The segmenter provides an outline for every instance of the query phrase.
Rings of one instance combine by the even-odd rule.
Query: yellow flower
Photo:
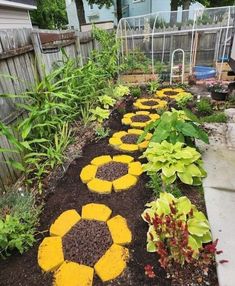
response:
[[[145,128],[150,122],[155,121],[161,117],[157,114],[153,114],[147,111],[138,111],[134,113],[129,113],[125,114],[122,120],[122,124],[127,125],[129,125],[134,128]],[[122,134],[125,135],[125,133]]]
[[[184,89],[180,88],[164,88],[162,89],[157,91],[155,95],[156,97],[160,98],[164,98],[168,97],[172,98],[172,96],[177,96],[177,94],[184,92]]]
[[[142,98],[140,99],[139,99],[135,102],[133,104],[136,109],[145,110],[153,110],[165,108],[167,105],[167,101],[159,100],[161,99],[146,98]]]
[[[110,194],[113,188],[115,192],[127,190],[136,185],[138,177],[142,174],[142,167],[140,162],[133,162],[134,158],[128,155],[117,155],[112,158],[108,155],[105,155],[94,158],[89,165],[85,166],[80,173],[80,177],[83,183],[87,184],[88,189],[92,192],[103,194]]]
[[[144,131],[137,129],[129,129],[127,132],[125,131],[118,132],[114,133],[112,137],[109,140],[109,144],[113,146],[116,149],[123,151],[134,152],[140,150],[146,149],[148,145],[150,138],[151,140],[152,135],[151,133],[147,133],[145,140],[140,143],[137,143],[139,137]]]
[[[54,272],[54,286],[92,286],[93,280],[94,272],[98,275],[103,282],[111,280],[116,278],[125,270],[127,261],[129,257],[129,250],[124,245],[129,244],[132,239],[132,235],[125,218],[119,215],[117,215],[111,218],[112,211],[107,205],[91,203],[82,207],[82,212],[81,217],[76,210],[69,210],[62,213],[50,227],[50,237],[45,237],[38,249],[38,263],[44,272]],[[78,263],[65,258],[63,245],[67,235],[74,236],[74,240],[78,239],[79,242],[83,233],[79,231],[79,235],[75,234],[74,229],[89,221],[93,221],[93,222],[103,226],[109,235],[107,239],[111,239],[110,244],[104,252],[102,256],[95,261],[92,266]],[[71,249],[76,252],[76,247],[74,247],[74,241],[70,239]],[[94,245],[98,243],[102,243],[98,237],[94,237]],[[88,250],[85,247],[84,252]],[[101,237],[102,241],[105,237]],[[73,258],[73,253],[71,254]]]

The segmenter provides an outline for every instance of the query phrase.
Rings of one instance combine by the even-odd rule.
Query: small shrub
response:
[[[198,103],[197,101],[196,107],[198,111],[201,115],[211,115],[213,112],[213,107],[211,102],[210,99],[206,98],[202,98]]]
[[[109,136],[110,130],[109,128],[105,128],[102,126],[98,126],[95,131],[96,141],[98,141],[105,138]]]
[[[153,173],[149,172],[148,175],[150,180],[149,181],[146,185],[148,188],[152,189],[153,193],[155,198],[158,198],[160,194],[163,190],[162,180],[159,174],[155,173]],[[181,197],[182,195],[182,194],[179,188],[173,185],[166,185],[168,186],[164,186],[165,190],[167,193],[171,193],[173,195],[177,198]]]
[[[160,85],[158,81],[152,81],[148,83],[147,88],[148,92],[151,94],[157,93],[156,92]]]
[[[159,261],[162,267],[165,268],[172,262],[176,262],[183,266],[186,262],[190,263],[197,259],[202,258],[205,264],[209,264],[216,250],[214,243],[209,244],[212,240],[212,238],[208,221],[204,214],[197,209],[190,201],[187,197],[176,198],[172,195],[167,193],[161,193],[160,198],[147,204],[146,203],[147,209],[143,212],[142,217],[149,225],[149,229],[147,235],[147,252],[156,252],[160,257]]]
[[[10,255],[12,251],[16,250],[22,253],[27,250],[32,246],[35,241],[35,236],[36,228],[39,222],[39,216],[41,209],[41,207],[36,206],[34,196],[28,192],[19,191],[17,192],[9,192],[3,195],[0,199],[0,255],[3,259],[6,256]]]
[[[175,100],[176,100],[176,103],[179,108],[184,109],[187,105],[193,98],[193,95],[190,93],[185,92],[181,93],[177,96]]]
[[[128,95],[130,94],[130,90],[128,86],[120,85],[118,85],[118,86],[114,88],[113,95],[114,98],[118,100],[119,99],[123,97],[124,95]]]
[[[130,91],[131,95],[136,98],[139,98],[141,94],[141,90],[140,87],[132,87]]]
[[[148,160],[148,164],[143,164],[143,170],[149,173],[160,173],[163,181],[167,186],[175,182],[178,177],[183,183],[191,185],[201,185],[202,178],[206,176],[206,173],[202,166],[201,154],[194,148],[188,146],[184,146],[184,143],[177,142],[176,144],[172,144],[164,140],[160,145],[160,143],[150,142],[148,147],[141,157],[141,158],[145,158]]]
[[[224,112],[220,112],[218,113],[217,113],[207,116],[201,118],[201,122],[204,123],[226,123],[228,119]]]

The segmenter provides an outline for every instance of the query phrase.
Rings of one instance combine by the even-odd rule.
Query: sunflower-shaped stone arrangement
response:
[[[125,218],[119,215],[110,218],[113,211],[105,205],[92,203],[82,207],[82,212],[81,216],[74,210],[68,210],[62,213],[50,227],[50,237],[46,237],[39,246],[38,255],[38,263],[42,270],[46,272],[54,272],[54,279],[53,286],[92,286],[93,280],[94,272],[98,275],[103,282],[114,279],[120,275],[126,267],[126,263],[129,256],[129,250],[123,246],[130,243],[132,239],[132,235],[129,229]]]
[[[158,99],[150,98],[142,98],[140,99],[139,99],[135,102],[133,104],[136,109],[143,110],[152,110],[163,109],[167,107],[167,101],[162,100]]]
[[[141,163],[137,161],[135,163],[133,157],[128,155],[117,155],[112,158],[108,155],[105,155],[94,158],[91,163],[83,168],[80,174],[80,177],[83,183],[87,184],[88,189],[92,192],[103,194],[110,194],[113,190],[116,192],[124,191],[129,189],[137,184],[138,178],[142,173],[142,168]]]
[[[137,143],[140,136],[144,131],[143,131],[139,129],[130,129],[126,132],[127,131],[122,131],[114,133],[113,135],[109,140],[109,144],[115,148],[115,149],[127,152],[133,152],[141,150],[146,149],[152,136],[152,134],[151,133],[147,133],[144,139],[141,143]]]
[[[180,93],[185,92],[184,89],[180,88],[164,88],[162,89],[157,91],[155,95],[156,97],[160,98],[164,98],[168,97],[172,98],[172,96],[176,96]]]
[[[147,111],[137,111],[134,113],[126,113],[122,119],[122,124],[127,125],[129,125],[134,128],[145,128],[150,122],[155,121],[161,117],[157,114],[154,114]]]

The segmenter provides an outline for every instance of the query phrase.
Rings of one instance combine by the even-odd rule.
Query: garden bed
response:
[[[103,139],[97,142],[90,142],[84,146],[82,156],[77,158],[72,162],[63,178],[58,180],[55,187],[48,190],[45,200],[45,205],[44,210],[41,216],[41,223],[40,230],[44,232],[38,235],[39,242],[31,249],[22,255],[16,254],[6,260],[0,260],[1,276],[1,280],[0,285],[9,286],[24,286],[28,285],[33,286],[52,286],[52,274],[43,274],[37,263],[37,254],[39,243],[48,233],[43,231],[50,229],[48,228],[61,213],[69,209],[74,209],[81,213],[82,206],[92,202],[105,204],[112,209],[114,215],[119,214],[125,217],[132,234],[133,239],[131,243],[128,247],[130,251],[130,258],[127,268],[120,277],[112,281],[105,283],[101,282],[98,276],[94,276],[93,286],[110,285],[122,285],[160,286],[181,285],[218,285],[216,274],[215,265],[211,266],[207,269],[200,268],[198,265],[190,265],[181,269],[172,264],[171,278],[159,265],[157,254],[146,252],[146,235],[148,227],[141,217],[145,203],[154,199],[151,190],[146,187],[149,178],[144,174],[141,175],[136,186],[124,192],[113,192],[108,195],[101,195],[90,192],[80,179],[80,175],[82,168],[89,164],[92,159],[101,155],[108,155],[112,156],[122,153],[112,148],[108,143],[108,139]],[[205,206],[202,193],[195,187],[189,187],[183,184],[182,187],[182,193],[190,198],[191,201],[201,210],[205,211]],[[122,115],[115,109],[106,125],[111,129],[111,133],[122,130],[127,130],[128,128],[121,125],[121,121]],[[144,267],[149,264],[154,266],[154,271],[157,277],[149,278],[145,275]],[[127,104],[128,107],[126,111],[132,111],[131,106],[132,98]],[[137,160],[141,153],[136,152],[131,154]]]

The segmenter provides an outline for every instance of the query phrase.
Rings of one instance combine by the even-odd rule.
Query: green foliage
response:
[[[102,123],[104,120],[109,118],[109,110],[104,109],[97,106],[95,109],[91,109],[92,116],[91,119],[93,121],[99,121],[97,122]]]
[[[160,173],[163,182],[167,185],[172,184],[178,177],[184,184],[195,185],[201,185],[201,179],[207,175],[204,169],[203,169],[201,157],[200,153],[195,150],[197,149],[186,146],[182,143],[178,142],[174,145],[166,141],[164,141],[161,143],[150,142],[148,147],[141,157],[142,158],[146,158],[148,162],[147,164],[143,164],[143,170],[149,173]]]
[[[192,145],[192,142],[195,138],[201,140],[206,143],[209,142],[207,133],[201,129],[198,123],[195,122],[188,117],[184,111],[179,111],[172,109],[172,112],[164,112],[160,118],[156,121],[149,124],[145,129],[144,133],[140,136],[139,141],[140,142],[145,138],[146,134],[150,131],[153,135],[150,142],[161,142],[166,139],[167,141],[174,144],[177,142],[186,142]]]
[[[228,119],[224,112],[218,112],[220,113],[215,113],[211,115],[203,117],[200,119],[202,123],[226,123]]]
[[[150,203],[146,204],[147,208],[142,215],[143,220],[147,222],[149,226],[149,229],[147,235],[147,252],[157,252],[160,256],[159,262],[163,268],[165,268],[174,261],[182,265],[186,262],[190,263],[199,258],[200,252],[206,252],[205,244],[211,242],[212,238],[208,221],[204,214],[193,205],[187,197],[176,198],[172,195],[167,193],[161,193],[160,198]],[[214,254],[212,252],[210,256]]]
[[[211,115],[213,112],[213,107],[211,102],[210,99],[206,98],[202,98],[201,100],[196,103],[196,107],[198,111],[201,115]]]
[[[133,52],[127,55],[123,60],[124,62],[122,68],[126,73],[131,73],[136,71],[137,70],[138,70],[144,73],[148,73],[149,72],[149,68],[151,64],[150,58],[149,60],[142,51],[138,49],[134,50],[133,51]]]
[[[148,83],[147,88],[147,89],[150,94],[152,94],[156,93],[156,92],[160,85],[158,82],[159,81],[152,81]]]
[[[179,94],[178,94],[176,98],[175,98],[177,105],[179,108],[184,109],[187,105],[189,102],[190,101],[193,99],[193,95],[190,93],[184,92]]]
[[[21,191],[15,192],[9,191],[0,198],[0,256],[3,257],[10,255],[12,251],[16,250],[22,253],[32,246],[35,241],[34,234],[35,236],[36,228],[39,222],[39,215],[42,208],[35,206],[35,200],[33,194],[26,192]]]
[[[130,93],[134,98],[139,98],[141,94],[141,90],[140,87],[136,86],[132,87],[131,86]]]
[[[152,190],[154,194],[155,198],[158,198],[160,194],[163,190],[162,180],[159,174],[157,173],[150,172],[146,173],[148,174],[150,180],[147,184],[146,186]],[[182,194],[179,188],[173,185],[166,185],[168,186],[164,186],[165,190],[165,192],[170,193],[176,197],[177,198],[181,197],[182,195]]]
[[[104,109],[109,109],[109,108],[114,106],[116,101],[116,100],[111,97],[107,95],[102,95],[104,96],[100,96],[98,99],[101,105]]]
[[[116,86],[113,92],[113,97],[118,100],[119,99],[123,97],[124,95],[128,95],[130,94],[130,90],[128,86],[121,85],[117,85],[119,86]]]
[[[65,1],[63,0],[50,1],[48,0],[37,0],[37,9],[33,11],[30,12],[33,24],[35,24],[39,26],[39,28],[44,29],[59,29],[64,28],[68,24],[67,17]]]
[[[111,130],[109,128],[105,128],[102,126],[98,126],[95,131],[96,141],[98,141],[105,138],[109,136]]]

